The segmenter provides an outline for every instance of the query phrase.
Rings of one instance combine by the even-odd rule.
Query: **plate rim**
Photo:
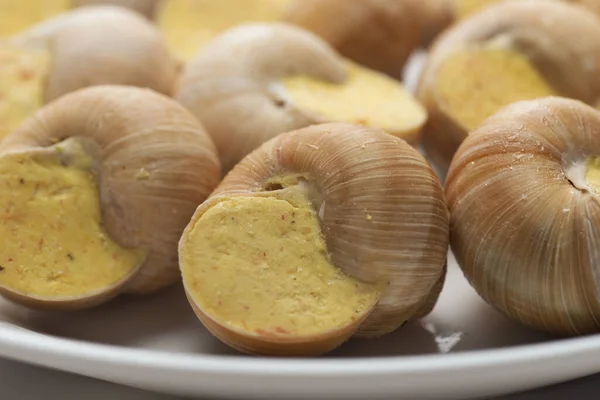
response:
[[[0,323],[0,355],[19,360],[14,354],[28,354],[32,352],[48,357],[84,361],[96,364],[108,364],[147,369],[230,375],[290,377],[315,377],[359,374],[363,377],[421,373],[467,369],[498,367],[526,362],[536,362],[595,351],[600,353],[600,333],[582,337],[559,339],[543,342],[496,348],[463,351],[455,353],[408,355],[326,358],[282,358],[241,355],[219,355],[196,353],[181,353],[101,343],[49,335],[33,331],[8,323]],[[24,362],[32,362],[25,357]]]

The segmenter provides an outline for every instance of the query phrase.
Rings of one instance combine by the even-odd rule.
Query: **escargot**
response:
[[[432,1],[410,0],[403,0],[409,2],[413,2],[420,6],[422,25],[424,33],[422,44],[427,45],[437,38],[439,34],[452,25],[475,14],[496,3],[507,1],[523,1],[521,0],[440,0]],[[556,2],[560,1],[570,3],[583,7],[592,12],[600,14],[600,0],[534,0],[542,2]]]
[[[530,0],[500,2],[490,6],[457,24],[444,33],[435,43],[424,67],[417,89],[417,97],[427,108],[429,118],[423,132],[423,146],[428,156],[441,171],[445,172],[456,150],[468,133],[501,107],[516,101],[556,95],[577,99],[593,105],[597,103],[600,92],[600,42],[594,39],[600,35],[600,18],[581,7],[562,2]]]
[[[516,102],[503,108],[488,119],[465,139],[451,163],[446,184],[446,194],[451,216],[451,242],[452,250],[466,277],[482,298],[507,315],[530,327],[558,335],[576,335],[600,331],[600,272],[600,225],[596,222],[600,217],[600,112],[580,101],[561,97],[547,97]]]
[[[425,15],[425,2],[416,0],[371,0],[357,1],[335,0],[295,0],[286,8],[283,20],[314,32],[330,44],[342,55],[358,63],[398,78],[401,76],[404,65],[410,55],[423,41],[422,33]],[[434,19],[433,13],[427,13],[428,18]]]
[[[225,32],[200,49],[198,53],[185,67],[178,82],[174,97],[200,119],[217,146],[224,172],[228,171],[245,156],[264,142],[280,133],[321,122],[350,122],[383,129],[414,144],[418,142],[419,133],[427,117],[424,109],[399,82],[383,74],[363,67],[339,55],[325,42],[313,33],[286,23],[254,23],[241,25]]]
[[[78,4],[100,4],[104,3],[117,4],[136,10],[155,22],[159,30],[164,34],[169,47],[181,60],[188,60],[196,54],[197,49],[205,44],[215,36],[239,24],[251,22],[266,22],[277,21],[281,19],[285,9],[290,0],[72,0]]]
[[[44,106],[12,132],[0,145],[0,283],[0,294],[11,300],[33,307],[52,309],[78,309],[97,305],[121,293],[144,294],[156,291],[178,281],[177,242],[199,202],[203,201],[219,182],[220,169],[214,145],[197,120],[174,100],[148,89],[114,85],[100,85],[66,94]]]
[[[0,42],[0,53],[4,65],[0,72],[0,92],[3,105],[0,109],[0,140],[28,116],[42,105],[66,93],[89,86],[105,84],[125,85],[145,87],[164,94],[171,95],[179,67],[178,63],[168,50],[159,31],[148,21],[134,12],[115,6],[91,6],[59,14]]]
[[[404,141],[377,129],[346,123],[329,123],[315,125],[277,135],[244,158],[224,179],[207,200],[198,207],[179,243],[180,267],[185,290],[192,306],[201,321],[220,340],[243,352],[274,355],[317,355],[332,350],[353,336],[367,338],[381,336],[427,314],[436,302],[444,281],[449,227],[448,212],[441,186],[431,167],[418,151]]]

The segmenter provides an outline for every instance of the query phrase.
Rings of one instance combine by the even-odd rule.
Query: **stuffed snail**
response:
[[[515,101],[555,95],[578,99],[589,104],[596,104],[600,95],[600,42],[594,38],[600,37],[600,18],[580,7],[560,2],[529,0],[503,2],[493,5],[458,24],[449,30],[436,42],[426,63],[417,88],[417,97],[427,108],[428,120],[423,132],[423,146],[428,156],[441,171],[445,172],[457,148],[467,135],[489,116],[502,107]]]
[[[405,63],[410,55],[423,42],[422,32],[425,13],[428,1],[414,0],[366,0],[358,1],[336,0],[295,0],[286,8],[284,20],[316,33],[335,48],[340,54],[367,67],[378,70],[395,77],[400,77]],[[427,18],[435,18],[433,13],[427,13]]]
[[[600,331],[600,311],[598,270],[600,263],[600,186],[600,112],[577,100],[557,97],[519,101],[498,111],[464,140],[451,164],[447,179],[446,194],[451,214],[451,243],[453,251],[468,280],[483,298],[502,312],[526,325],[558,335],[575,335]]]
[[[0,238],[0,293],[10,299],[28,306],[49,309],[79,309],[100,304],[121,293],[144,294],[158,290],[178,281],[177,242],[199,202],[203,201],[219,182],[220,170],[214,145],[197,120],[175,101],[148,89],[120,86],[102,85],[69,93],[41,108],[7,137],[0,146]]]
[[[330,123],[315,125],[278,135],[247,156],[233,169],[205,202],[200,205],[185,230],[179,245],[180,266],[187,296],[197,315],[207,328],[222,341],[243,352],[276,355],[317,355],[332,350],[352,336],[375,337],[393,331],[408,321],[422,317],[432,309],[443,285],[448,244],[448,213],[441,186],[428,162],[406,142],[380,130],[346,123]]]
[[[524,1],[522,0],[435,0],[431,1],[413,0],[405,0],[408,1],[416,1],[422,4],[422,21],[426,34],[423,42],[426,44],[432,41],[442,32],[453,24],[469,17],[483,10],[487,7],[500,2],[509,1]],[[542,2],[556,2],[560,1],[575,4],[584,7],[590,11],[600,15],[600,0],[535,0]]]
[[[0,53],[4,65],[0,73],[0,102],[4,103],[0,113],[0,140],[40,106],[66,93],[91,85],[112,84],[146,87],[169,96],[172,92],[179,66],[171,55],[160,34],[150,23],[138,14],[120,7],[108,6],[96,6],[83,8],[61,14],[32,27],[0,43]]]
[[[228,171],[246,155],[267,140],[283,132],[322,122],[351,122],[379,128],[413,143],[418,142],[418,134],[426,119],[426,112],[398,82],[380,73],[362,67],[338,55],[328,44],[312,33],[286,23],[257,23],[240,25],[218,36],[202,48],[183,70],[174,97],[200,119],[217,146],[224,172]]]
[[[83,6],[104,4],[121,6],[151,17],[153,11],[156,6],[161,0],[0,0],[0,37],[5,37],[17,34],[27,28],[75,8]]]

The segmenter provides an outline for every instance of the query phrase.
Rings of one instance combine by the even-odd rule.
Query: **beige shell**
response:
[[[575,98],[594,105],[600,96],[600,41],[595,39],[600,36],[600,19],[582,8],[560,2],[528,0],[502,2],[488,7],[483,11],[459,23],[444,33],[436,42],[424,67],[417,89],[417,97],[427,108],[429,118],[422,135],[423,146],[428,156],[441,171],[446,170],[456,150],[469,132],[444,111],[446,106],[439,99],[436,89],[436,77],[441,64],[455,52],[495,41],[502,41],[526,55],[548,82],[563,96]]]
[[[502,109],[466,138],[456,154],[448,173],[446,193],[451,213],[451,241],[452,249],[468,280],[483,298],[496,308],[523,324],[560,335],[582,334],[600,331],[600,241],[600,196],[585,185],[582,164],[586,157],[600,155],[600,113],[579,101],[556,97],[522,101]]]
[[[71,0],[72,6],[76,8],[79,7],[94,5],[115,5],[127,8],[143,15],[149,19],[154,19],[157,8],[164,0]]]
[[[148,89],[120,86],[104,85],[79,90],[63,96],[43,107],[6,138],[0,146],[0,154],[37,150],[71,138],[86,139],[98,148],[100,156],[99,185],[103,225],[111,237],[121,246],[148,250],[148,255],[139,272],[118,289],[130,293],[148,293],[165,287],[179,280],[177,253],[177,241],[198,204],[204,200],[219,182],[220,169],[214,145],[200,124],[188,111],[171,99]],[[147,179],[137,179],[141,170],[146,173]]]
[[[404,0],[410,2],[416,2],[420,7],[423,34],[422,39],[422,43],[426,46],[435,40],[438,35],[458,21],[474,14],[491,5],[504,1],[523,1],[521,0],[433,0],[429,1],[415,0]],[[538,1],[561,1],[580,5],[600,15],[600,0],[535,0]]]
[[[600,1],[598,0],[566,0],[571,2],[580,4],[581,6],[585,7],[590,10],[599,15],[600,15]]]
[[[278,23],[265,24],[245,24],[227,31],[206,45],[186,67],[180,79],[175,98],[201,120],[217,146],[224,172],[229,170],[247,154],[269,139],[280,133],[319,122],[318,117],[299,110],[290,103],[283,102],[276,84],[281,77],[291,73],[301,73],[330,82],[340,82],[346,77],[342,60],[329,46],[314,35],[298,28]]]
[[[375,69],[396,77],[400,77],[405,63],[413,50],[419,47],[421,39],[421,22],[418,18],[422,0],[366,0],[358,1],[336,0],[294,0],[286,11],[283,19],[313,32],[320,36],[344,56],[370,68]]]
[[[205,322],[210,330],[226,343],[243,351],[273,354],[318,354],[332,349],[353,335],[361,337],[375,337],[395,330],[407,321],[419,318],[431,311],[443,284],[446,258],[448,247],[449,216],[441,185],[427,161],[412,147],[402,140],[378,130],[345,123],[332,123],[312,126],[279,135],[264,144],[245,158],[229,173],[207,201],[199,207],[192,220],[197,219],[222,197],[268,195],[269,179],[288,174],[301,174],[316,194],[312,195],[314,209],[318,210],[322,229],[332,264],[361,280],[372,282],[386,275],[390,282],[376,306],[364,322],[356,321],[355,331],[339,331],[333,336],[319,337],[308,343],[286,344],[239,335],[208,317],[198,305],[192,304],[201,320]]]
[[[64,13],[34,26],[10,39],[11,44],[19,46],[50,49],[51,63],[44,94],[44,100],[48,102],[66,93],[89,86],[106,84],[125,85],[145,87],[167,95],[171,95],[179,67],[178,63],[170,53],[164,42],[161,34],[150,22],[136,13],[121,7],[111,6],[90,6]]]
[[[427,118],[426,111],[399,82],[379,72],[360,66],[336,53],[334,49],[313,33],[287,23],[244,23],[219,35],[202,48],[188,64],[181,75],[174,97],[200,119],[217,146],[224,174],[245,156],[269,139],[281,133],[318,123],[333,122],[359,123],[382,129],[413,144],[418,142],[421,129]],[[287,79],[300,78],[291,88],[286,85]],[[377,113],[382,110],[383,117]]]

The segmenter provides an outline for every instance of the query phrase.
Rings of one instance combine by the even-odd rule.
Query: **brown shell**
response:
[[[90,6],[64,13],[34,26],[12,38],[12,43],[19,46],[48,48],[51,53],[51,65],[48,75],[44,96],[45,103],[67,93],[89,86],[108,84],[136,86],[148,88],[167,95],[171,95],[180,65],[169,51],[160,33],[155,26],[135,12],[117,6]]]
[[[305,177],[313,193],[312,198],[315,210],[319,210],[322,229],[333,264],[359,279],[372,282],[384,276],[389,278],[390,284],[372,312],[353,334],[362,337],[374,337],[393,331],[409,320],[427,313],[435,302],[443,284],[446,258],[448,248],[449,216],[441,185],[427,161],[412,147],[404,141],[382,131],[344,123],[333,123],[312,126],[279,135],[246,157],[229,173],[207,201],[199,207],[193,218],[194,221],[223,197],[267,195],[268,183],[272,178],[288,174],[300,174]],[[226,329],[217,329],[213,326],[211,330],[227,343],[248,349],[255,345],[247,343],[248,339]],[[335,343],[342,343],[348,335],[340,331]]]
[[[320,36],[344,56],[368,67],[396,77],[400,77],[405,63],[412,51],[419,46],[421,39],[420,10],[419,1],[377,0],[350,1],[346,0],[294,0],[286,11],[283,19],[313,32]]]
[[[427,108],[429,119],[423,132],[423,146],[428,155],[442,171],[446,170],[458,146],[469,133],[446,113],[444,104],[439,100],[436,88],[436,79],[439,68],[448,57],[459,50],[483,45],[493,40],[500,40],[526,55],[546,79],[561,95],[578,99],[590,104],[596,104],[600,95],[600,41],[595,39],[600,36],[600,19],[583,8],[560,2],[531,0],[499,2],[457,24],[442,35],[434,44],[421,76],[417,91],[417,97]]]
[[[420,44],[424,47],[428,47],[436,38],[439,34],[454,22],[455,16],[453,4],[454,0],[432,0],[428,1],[418,0],[402,0],[409,4],[413,8],[414,18],[419,19],[421,35]]]
[[[224,173],[228,171],[245,156],[266,141],[280,133],[306,126],[319,121],[317,116],[309,115],[288,102],[283,101],[272,84],[290,73],[306,74],[329,82],[341,82],[346,76],[342,60],[331,47],[311,33],[290,25],[278,23],[253,23],[240,25],[221,34],[200,50],[194,59],[189,62],[180,78],[175,98],[201,120],[217,147]]]
[[[587,157],[600,155],[600,113],[579,101],[555,97],[518,102],[499,111],[465,139],[451,164],[447,180],[446,193],[451,213],[451,245],[457,260],[470,283],[486,301],[509,316],[531,327],[562,335],[582,334],[600,331],[600,196],[582,185],[571,169]]]
[[[145,249],[149,252],[145,263],[124,289],[129,293],[144,293],[155,291],[179,280],[177,246],[180,236],[198,204],[204,201],[220,180],[220,169],[214,145],[200,124],[188,111],[171,99],[148,89],[119,86],[97,86],[67,94],[43,107],[6,138],[0,146],[0,154],[40,149],[73,137],[87,139],[98,147],[101,159],[98,181],[101,199],[103,225],[111,237],[122,246]],[[139,179],[140,170],[145,172],[147,179]]]

